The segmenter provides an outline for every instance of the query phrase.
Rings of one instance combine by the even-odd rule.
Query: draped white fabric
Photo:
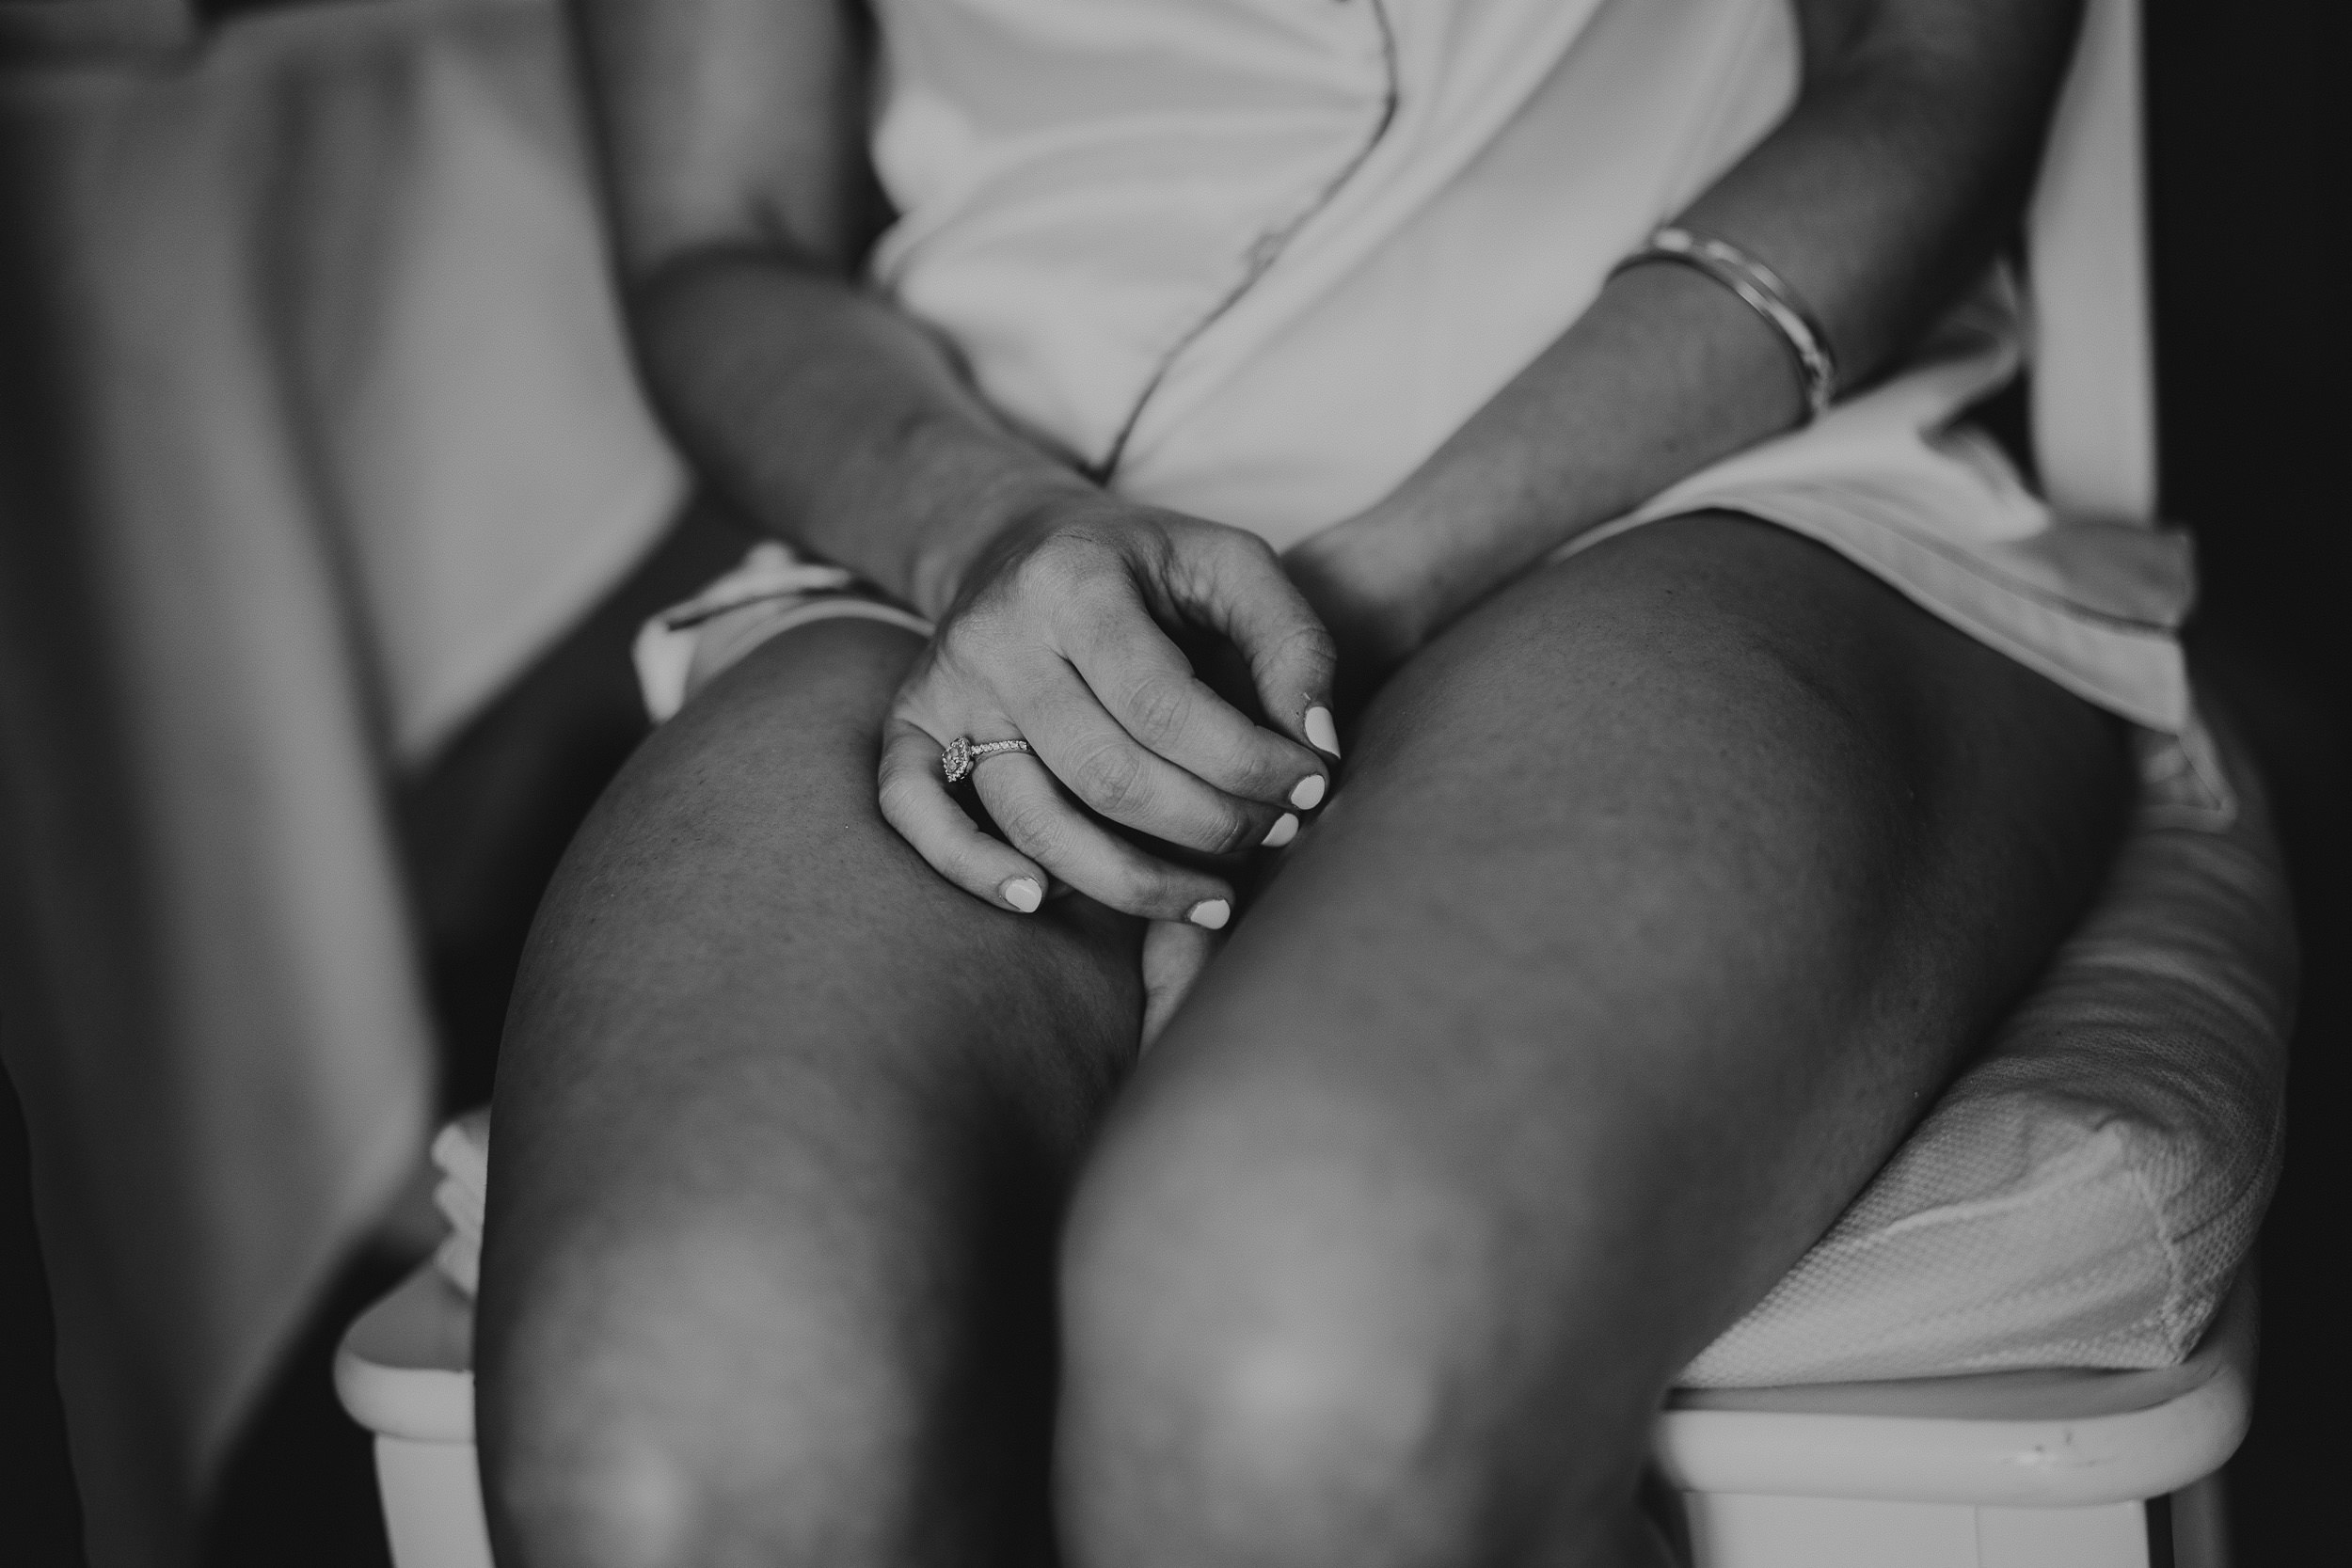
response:
[[[314,1291],[418,1165],[433,1108],[430,1038],[382,800],[389,768],[426,751],[652,541],[681,478],[637,400],[610,297],[556,0],[402,0],[263,12],[192,45],[156,4],[0,3],[0,1046],[24,1105],[90,1558],[100,1568],[183,1560],[207,1478]]]

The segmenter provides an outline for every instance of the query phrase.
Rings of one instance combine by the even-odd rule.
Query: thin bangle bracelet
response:
[[[1655,230],[1645,248],[1618,262],[1609,276],[1649,261],[1667,261],[1692,267],[1725,286],[1777,330],[1792,354],[1803,386],[1809,423],[1831,405],[1837,389],[1836,369],[1824,330],[1790,288],[1767,265],[1727,242],[1670,226]]]

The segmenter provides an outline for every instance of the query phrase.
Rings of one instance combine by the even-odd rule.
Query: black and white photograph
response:
[[[2352,504],[2333,469],[2352,427],[2352,16],[2324,0],[0,0],[0,1564],[8,1568],[2310,1568],[2352,1560],[2352,1412],[2339,1275],[2352,1223]]]

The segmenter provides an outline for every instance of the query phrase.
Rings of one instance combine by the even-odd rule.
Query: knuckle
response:
[[[1336,664],[1336,644],[1327,629],[1316,622],[1305,621],[1292,627],[1277,639],[1269,652],[1271,657],[1279,662],[1294,662],[1311,666],[1319,675]]]
[[[994,667],[1008,650],[1020,642],[1021,610],[1016,600],[993,597],[976,603],[943,627],[935,637],[933,660],[926,674],[928,681],[951,690],[956,688],[988,684],[983,672]]]
[[[1052,603],[1059,603],[1102,570],[1103,544],[1089,533],[1079,530],[1069,530],[1059,533],[1025,557],[1016,570],[1021,587]]]
[[[1287,581],[1278,552],[1263,538],[1247,531],[1228,528],[1220,530],[1215,560],[1219,574],[1234,591],[1259,591],[1271,580]]]
[[[1237,551],[1241,560],[1252,569],[1280,572],[1280,557],[1265,537],[1246,530],[1229,528],[1226,531],[1229,548]]]
[[[1179,902],[1179,891],[1174,874],[1154,863],[1136,861],[1123,864],[1116,876],[1118,904],[1126,911],[1147,915],[1164,914],[1176,909]]]
[[[1223,761],[1231,793],[1270,804],[1285,798],[1310,766],[1295,759],[1277,737],[1254,736],[1245,737]]]
[[[940,855],[934,863],[937,870],[950,881],[982,897],[990,896],[999,877],[993,872],[989,858],[980,847],[989,841],[979,840],[976,843],[957,845]]]
[[[894,770],[886,766],[878,783],[878,804],[885,819],[897,827],[913,819],[917,804],[915,797],[916,782],[902,768]]]
[[[1066,832],[1064,813],[1054,803],[1041,800],[1023,800],[997,817],[998,825],[1012,845],[1041,861],[1050,863],[1061,860]]]
[[[1185,800],[1180,817],[1159,833],[1166,841],[1203,854],[1225,855],[1253,847],[1264,829],[1252,821],[1248,813],[1219,795],[1197,801]]]
[[[976,603],[941,624],[926,655],[924,669],[909,677],[901,691],[909,697],[919,693],[930,700],[924,705],[935,709],[944,705],[938,700],[971,679],[976,656],[982,656],[994,638],[994,624],[999,610],[993,605]]]
[[[1078,762],[1076,781],[1081,796],[1098,811],[1116,819],[1134,813],[1147,804],[1152,791],[1144,755],[1128,744],[1110,742],[1098,746]]]
[[[1213,853],[1231,854],[1256,847],[1265,830],[1244,813],[1227,807],[1220,812],[1214,834],[1214,842],[1202,847]]]
[[[1082,574],[1065,551],[1046,548],[1025,557],[1013,571],[1013,584],[1018,597],[1024,601],[1040,600],[1051,604],[1073,590]]]
[[[1163,672],[1152,672],[1138,682],[1129,692],[1126,705],[1128,720],[1136,737],[1156,748],[1184,731],[1194,699],[1188,682]]]

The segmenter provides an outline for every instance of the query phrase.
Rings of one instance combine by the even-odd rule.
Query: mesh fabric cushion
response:
[[[2296,958],[2289,893],[2260,803],[2249,787],[2239,822],[2223,833],[2141,822],[2130,835],[2092,911],[1991,1043],[1835,1226],[1765,1299],[1710,1345],[1679,1379],[1687,1386],[1736,1386],[1913,1377],[2031,1367],[2141,1368],[2175,1364],[2191,1351],[2251,1246],[2279,1168]]]

